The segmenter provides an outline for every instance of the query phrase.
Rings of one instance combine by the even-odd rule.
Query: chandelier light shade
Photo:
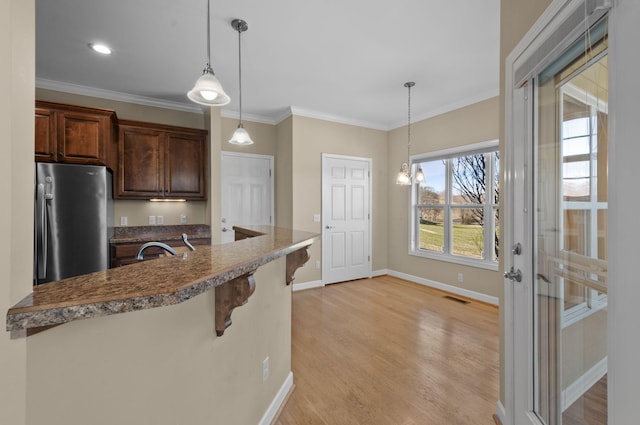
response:
[[[229,143],[239,145],[249,145],[254,143],[246,129],[243,127],[242,118],[242,76],[241,43],[241,34],[248,30],[248,24],[243,19],[233,19],[231,25],[238,33],[238,48],[239,90],[239,123],[230,140]]]
[[[206,106],[222,106],[226,105],[230,102],[230,98],[225,92],[215,75],[211,65],[210,28],[210,0],[207,0],[207,61],[202,75],[196,82],[195,86],[187,94],[188,98],[194,102]]]
[[[402,186],[409,186],[415,183],[422,183],[425,179],[424,174],[420,166],[418,165],[415,176],[412,175],[412,171],[410,167],[411,141],[411,88],[415,86],[415,82],[407,82],[403,85],[408,89],[408,114],[407,137],[407,162],[402,163],[396,179],[396,184]]]

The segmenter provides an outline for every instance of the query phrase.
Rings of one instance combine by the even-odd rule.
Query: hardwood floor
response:
[[[563,412],[562,419],[564,425],[607,425],[607,375],[605,375],[576,401]]]
[[[473,301],[467,304],[444,298],[445,293],[388,276],[382,276],[293,293],[292,320],[292,365],[295,387],[274,425],[365,425],[494,424],[492,417],[499,394],[499,346],[498,311],[496,307]]]

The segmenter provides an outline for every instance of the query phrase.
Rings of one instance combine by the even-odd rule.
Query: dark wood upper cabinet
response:
[[[202,135],[181,133],[167,133],[166,146],[165,195],[175,197],[206,197],[205,189],[206,167],[206,135]]]
[[[194,200],[206,200],[207,158],[207,131],[126,120],[119,120],[118,168],[115,197],[121,199],[176,198]]]
[[[37,162],[55,162],[57,153],[56,140],[57,142],[55,113],[48,109],[36,107],[35,114],[35,158]]]
[[[58,162],[91,165],[104,165],[114,169],[115,165],[117,148],[115,139],[116,115],[114,111],[109,110],[62,104],[52,102],[36,101],[35,128],[35,157],[38,162]]]

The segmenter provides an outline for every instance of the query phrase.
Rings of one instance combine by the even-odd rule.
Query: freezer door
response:
[[[36,167],[36,206],[38,206],[38,194],[44,206],[44,212],[36,207],[36,255],[37,283],[45,283],[106,269],[109,263],[109,225],[112,220],[109,216],[111,197],[111,175],[105,167],[61,164],[38,163]]]

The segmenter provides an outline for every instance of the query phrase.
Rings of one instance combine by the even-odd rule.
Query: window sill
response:
[[[498,272],[499,268],[498,262],[486,262],[486,261],[470,259],[462,257],[445,254],[432,253],[423,251],[409,250],[409,255],[424,258],[458,264],[466,266],[484,269]]]

